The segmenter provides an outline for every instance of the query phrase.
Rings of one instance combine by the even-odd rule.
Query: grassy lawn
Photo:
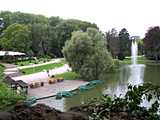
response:
[[[64,72],[66,73],[59,74],[54,77],[61,77],[65,79],[66,80],[73,80],[80,79],[80,77],[77,73],[73,72]]]
[[[35,59],[22,60],[18,60],[14,63],[17,65],[22,66],[33,64],[38,64],[48,62],[52,59],[44,58],[40,58],[38,59],[35,60]]]
[[[26,75],[29,74],[40,72],[44,70],[54,69],[54,68],[63,66],[65,64],[63,63],[51,63],[53,64],[49,64],[35,67],[31,68],[25,68],[20,70],[22,73]]]
[[[160,65],[160,62],[157,62],[153,60],[149,60],[144,57],[138,57],[137,62],[138,64],[142,64],[153,65]],[[124,60],[120,61],[120,63],[125,64],[131,64],[131,58],[125,58]]]

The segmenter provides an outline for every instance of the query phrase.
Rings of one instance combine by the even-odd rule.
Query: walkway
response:
[[[20,66],[16,68],[20,69],[29,68],[36,67],[49,64],[56,63],[60,62],[62,59],[63,58],[57,58],[59,59],[54,59],[48,62],[37,64],[32,64],[24,66]]]
[[[22,75],[22,74],[18,69],[16,65],[4,63],[0,63],[7,69],[4,70],[4,74],[8,76],[14,77]]]
[[[33,74],[25,75],[14,77],[11,78],[17,81],[18,80],[22,80],[27,83],[29,84],[35,81],[40,81],[47,82],[45,81],[49,79],[47,78],[49,78],[47,73],[45,71],[36,73]],[[71,70],[69,66],[66,64],[64,66],[53,69],[49,71],[49,74],[52,75],[60,74]]]
[[[81,80],[66,80],[60,83],[52,84],[48,84],[48,75],[45,71],[37,73],[26,75],[22,75],[19,71],[19,70],[16,65],[1,63],[6,67],[5,74],[11,76],[15,81],[20,80],[21,80],[29,84],[33,82],[39,81],[43,81],[44,82],[44,86],[43,87],[33,88],[29,88],[28,91],[28,96],[34,96],[38,98],[40,98],[55,95],[59,92],[62,91],[69,91],[73,90],[77,88],[81,85],[83,85],[89,83]],[[53,69],[49,71],[49,74],[52,75],[60,74],[69,71],[71,71],[71,68],[67,65],[69,64],[65,64],[64,66]],[[23,68],[27,68],[30,66],[23,66]],[[56,59],[58,60],[56,60],[52,62],[57,62],[60,60]],[[39,65],[31,65],[34,66],[34,67]]]
[[[30,65],[22,66],[17,67],[16,65],[12,64],[4,63],[0,63],[4,66],[5,66],[6,69],[4,70],[4,74],[12,77],[15,77],[20,76],[16,79],[22,80],[24,79],[19,79],[22,77],[19,77],[23,75],[22,74],[19,70],[19,69],[30,68],[44,65],[53,63],[57,63],[61,61],[62,59],[57,58],[59,59],[55,59],[51,61],[45,63],[37,64]],[[53,72],[52,74],[54,74]]]

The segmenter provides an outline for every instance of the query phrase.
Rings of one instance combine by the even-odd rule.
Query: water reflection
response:
[[[112,96],[116,95],[117,96],[124,95],[126,93],[128,84],[135,85],[137,85],[143,83],[144,71],[145,66],[143,65],[132,65],[126,66],[128,65],[121,67],[120,72],[116,73],[108,74],[103,78],[101,78],[106,80],[105,84],[98,86],[97,87],[93,89],[77,95],[70,98],[65,99],[65,104],[64,102],[65,108],[65,110],[69,109],[71,107],[79,105],[82,103],[84,103],[90,99],[95,97],[96,98],[102,95],[103,94],[108,94]]]
[[[65,106],[64,107],[65,99],[57,100],[56,101],[55,97],[52,97],[47,99],[38,100],[36,104],[41,103],[46,104],[48,106],[53,107],[60,110],[64,111],[66,109],[64,108]]]
[[[144,81],[143,82],[144,78],[144,72],[145,68],[144,70],[145,66],[146,65],[140,64],[136,64],[134,65],[135,64],[127,66],[129,67],[130,75],[129,73],[128,83],[132,85],[138,85],[143,83]]]
[[[107,74],[102,77],[103,80],[105,80],[105,83],[101,85],[97,86],[97,87],[85,92],[83,92],[70,98],[68,98],[60,100],[55,100],[55,98],[51,98],[39,101],[40,103],[44,103],[51,106],[63,111],[67,110],[71,107],[77,106],[87,102],[90,99],[95,97],[95,98],[100,96],[103,94],[118,95],[118,96],[123,93],[123,94],[126,92],[128,83],[129,84],[133,84],[135,85],[146,82],[151,82],[154,84],[160,85],[159,75],[160,73],[160,67],[158,66],[148,66],[144,67],[143,65],[139,65],[140,69],[134,66],[127,66],[123,66],[120,70],[119,72]],[[131,67],[133,68],[133,70],[132,72]],[[140,73],[142,74],[137,74]],[[143,75],[144,72],[144,77]]]
[[[107,86],[103,93],[106,94],[110,94],[108,95],[115,96],[113,95],[120,96],[123,92],[124,94],[124,90],[125,91],[127,87],[126,88],[127,84],[127,81],[129,76],[128,75],[128,71],[129,67],[128,66],[124,66],[120,68],[120,73],[118,75],[118,81],[115,82],[115,84],[109,85]]]
[[[160,85],[160,66],[156,65],[147,65],[145,69],[144,77],[144,81],[147,82],[151,82],[151,83],[156,85]]]
[[[115,96],[113,95],[119,96],[125,94],[125,93],[127,90],[128,83],[129,84],[134,85],[138,85],[143,83],[144,73],[145,67],[146,66],[137,64],[135,65],[129,65],[123,66],[120,70],[119,76],[119,80],[116,82],[115,86],[108,86],[104,92],[106,94],[110,94],[108,95]]]

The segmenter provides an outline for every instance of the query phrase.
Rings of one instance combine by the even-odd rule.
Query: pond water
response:
[[[112,96],[115,95],[125,94],[127,87],[128,84],[138,85],[136,84],[141,84],[146,82],[150,82],[157,85],[160,85],[160,66],[152,65],[145,65],[147,66],[142,65],[134,66],[130,65],[126,65],[120,68],[119,72],[113,73],[106,73],[108,74],[104,75],[103,80],[105,80],[105,83],[94,88],[88,91],[82,92],[81,93],[70,98],[66,98],[59,100],[54,99],[56,98],[51,98],[38,101],[38,103],[44,103],[50,106],[60,110],[63,111],[65,111],[72,107],[80,105],[86,103],[89,99],[98,97],[102,95],[103,94],[108,94]]]

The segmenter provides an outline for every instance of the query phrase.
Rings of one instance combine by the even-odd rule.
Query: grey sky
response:
[[[104,32],[111,29],[111,28],[115,28],[119,30],[124,27],[128,30],[131,35],[140,35],[142,38],[148,28],[149,27],[157,25],[159,26],[160,24],[160,14],[159,16],[160,9],[159,4],[160,6],[160,1],[158,0],[0,0],[0,10],[2,11],[6,10],[13,11],[18,11],[31,13],[40,14],[47,16],[59,16],[66,19],[69,18],[84,20],[96,23],[100,28],[103,32]]]

